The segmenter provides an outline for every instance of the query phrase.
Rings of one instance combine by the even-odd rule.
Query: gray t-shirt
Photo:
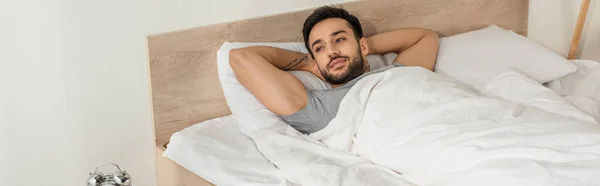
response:
[[[289,116],[279,116],[297,130],[305,134],[308,134],[316,132],[326,127],[329,123],[337,114],[341,101],[351,88],[361,79],[369,75],[381,72],[396,67],[400,67],[404,65],[398,63],[394,63],[391,65],[380,68],[366,73],[348,82],[342,86],[336,88],[324,90],[308,90],[308,103],[303,109]]]

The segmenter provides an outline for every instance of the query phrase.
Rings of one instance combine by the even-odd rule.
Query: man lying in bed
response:
[[[309,134],[325,128],[332,119],[336,116],[340,102],[353,85],[363,77],[395,67],[408,66],[419,66],[433,71],[439,46],[438,41],[438,35],[433,31],[422,29],[402,29],[379,34],[368,38],[363,37],[362,28],[359,20],[344,9],[326,6],[316,9],[306,20],[303,27],[304,42],[310,54],[269,47],[250,47],[232,50],[230,54],[230,60],[231,66],[241,84],[247,88],[257,99],[269,109],[302,133]],[[334,89],[324,90],[313,90],[307,91],[301,82],[294,76],[286,72],[288,70],[301,70],[308,71],[331,84]],[[398,53],[393,65],[371,71],[366,56],[372,54],[385,54],[392,52]]]

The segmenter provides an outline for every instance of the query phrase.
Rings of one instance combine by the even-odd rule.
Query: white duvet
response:
[[[307,137],[280,123],[266,129],[250,133],[261,153],[285,175],[286,179],[295,185],[427,185],[513,185],[541,186],[558,185],[600,185],[600,125],[594,118],[579,110],[550,90],[516,72],[506,72],[494,79],[478,94],[427,70],[416,67],[407,67],[393,69],[366,77],[354,86],[342,101],[336,118],[324,129]]]

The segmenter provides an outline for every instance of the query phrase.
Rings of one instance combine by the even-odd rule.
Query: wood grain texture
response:
[[[216,52],[224,41],[252,42],[279,42],[302,41],[301,30],[305,18],[310,14],[312,10],[301,11],[201,27],[151,36],[148,38],[155,133],[156,144],[165,144],[173,133],[193,124],[209,119],[230,114],[217,75]],[[512,30],[520,34],[526,34],[527,25],[528,1],[524,0],[373,0],[346,3],[339,5],[359,17],[366,37],[379,33],[401,28],[414,27],[420,27],[435,30],[443,36],[448,36],[481,28],[491,24],[496,24],[506,29]]]
[[[582,33],[587,15],[590,3],[590,0],[583,0],[580,7],[580,10],[574,31],[570,47],[568,54],[568,59],[576,59],[576,56],[581,38]]]
[[[149,36],[148,41],[154,127],[157,153],[161,152],[172,134],[186,127],[205,120],[231,114],[226,102],[219,81],[217,71],[216,52],[225,41],[246,42],[279,42],[302,41],[301,29],[305,18],[311,13],[313,9],[207,26]],[[528,0],[523,0],[371,0],[346,3],[338,5],[353,13],[360,19],[366,37],[379,33],[402,28],[419,27],[435,30],[442,36],[449,36],[481,28],[491,24],[495,24],[523,35],[527,33]],[[176,179],[175,175],[186,171],[179,166],[157,157],[157,173],[160,180],[172,180],[165,185],[202,185],[206,183],[200,177],[196,180],[185,177]]]
[[[155,148],[155,157],[157,180],[157,186],[214,186],[214,185],[198,176],[190,171],[182,167],[176,163],[160,155],[165,151],[158,148]]]

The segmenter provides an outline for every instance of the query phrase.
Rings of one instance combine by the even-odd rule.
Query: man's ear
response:
[[[364,37],[362,37],[359,41],[360,48],[363,55],[365,56],[369,54],[369,49],[367,39]]]

